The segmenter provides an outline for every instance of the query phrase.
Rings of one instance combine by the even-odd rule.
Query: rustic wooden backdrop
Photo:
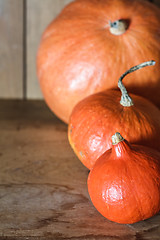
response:
[[[4,0],[0,0],[0,98],[23,99],[41,99],[42,97],[38,81],[36,75],[36,54],[42,32],[48,24],[60,11],[65,5],[73,0]],[[154,3],[160,6],[160,0],[154,0]]]

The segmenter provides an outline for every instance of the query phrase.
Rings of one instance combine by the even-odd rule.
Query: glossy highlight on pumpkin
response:
[[[124,139],[112,146],[112,148],[104,153],[96,162],[89,174],[88,181],[88,189],[90,197],[94,206],[103,216],[112,221],[124,224],[131,224],[151,217],[158,213],[160,209],[160,153],[150,148],[138,145],[131,145]]]
[[[98,92],[117,87],[117,78],[130,67],[153,58],[158,64],[160,61],[160,34],[159,30],[160,22],[160,9],[153,4],[147,1],[135,0],[75,0],[63,9],[63,10],[49,25],[45,30],[42,36],[37,56],[37,73],[43,95],[46,102],[52,111],[61,119],[67,123],[74,106],[81,100],[90,95]],[[158,65],[152,70],[146,69],[138,74],[135,72],[126,82],[126,88],[131,92],[146,97],[158,105],[160,102],[160,69]],[[120,34],[114,34],[118,29],[118,25],[122,31]],[[123,27],[123,22],[127,25]]]

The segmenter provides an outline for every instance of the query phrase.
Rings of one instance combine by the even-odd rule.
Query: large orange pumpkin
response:
[[[77,0],[64,8],[60,15],[48,26],[43,35],[41,40],[37,58],[37,70],[41,88],[45,99],[48,105],[57,116],[67,123],[71,112],[77,102],[89,95],[107,89],[116,88],[118,77],[124,72],[131,67],[147,60],[153,59],[160,64],[160,9],[156,6],[149,2],[141,0]],[[160,68],[159,64],[152,70],[146,69],[141,73],[134,73],[130,79],[126,80],[126,87],[130,92],[145,96],[157,104],[160,102]]]

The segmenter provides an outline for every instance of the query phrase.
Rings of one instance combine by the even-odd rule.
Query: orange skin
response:
[[[160,9],[153,4],[147,1],[135,0],[77,0],[67,6],[56,19],[52,21],[43,34],[37,56],[37,72],[42,92],[45,100],[50,108],[59,118],[68,123],[71,112],[74,106],[81,100],[90,95],[107,89],[116,88],[118,78],[128,69],[140,63],[153,59],[160,64],[160,34],[159,30],[160,22]],[[126,81],[126,86],[129,92],[135,93],[146,97],[156,104],[160,104],[160,68],[158,63],[154,68],[145,69],[144,71],[132,74],[131,78]],[[120,19],[125,19],[129,24],[128,28],[124,34],[117,36],[110,33],[109,28],[109,21],[113,22]]]
[[[88,177],[88,191],[94,206],[103,216],[112,221],[124,224],[131,224],[151,217],[160,211],[160,167],[159,163],[160,159],[160,153],[152,149],[146,147],[135,145],[131,145],[125,140],[115,145],[113,145],[111,149],[105,152],[96,162]]]
[[[68,136],[71,146],[80,160],[87,168],[91,169],[95,162],[104,152],[112,147],[111,137],[115,131],[123,132],[123,137],[132,143],[135,143],[151,147],[160,150],[160,145],[158,140],[160,135],[160,110],[145,98],[131,94],[130,95],[135,105],[128,107],[123,107],[120,103],[121,94],[120,91],[114,90],[106,90],[106,91],[92,95],[83,100],[76,105],[71,115],[68,130]]]

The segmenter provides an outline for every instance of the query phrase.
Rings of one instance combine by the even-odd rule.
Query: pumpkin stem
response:
[[[133,102],[132,98],[129,95],[125,87],[122,82],[123,78],[130,73],[134,72],[135,71],[144,67],[154,65],[155,63],[155,61],[153,60],[149,61],[148,61],[140,64],[133,67],[128,70],[123,74],[122,75],[119,79],[118,83],[118,87],[120,88],[122,94],[121,98],[120,103],[122,106],[129,107],[133,105],[134,105]]]
[[[124,139],[119,132],[116,132],[112,137],[112,145],[116,145],[120,142],[124,140]]]
[[[128,27],[128,22],[126,20],[122,19],[118,20],[117,20],[113,22],[109,21],[109,25],[110,29],[109,27],[110,32],[114,35],[120,35],[126,32],[126,31]]]

